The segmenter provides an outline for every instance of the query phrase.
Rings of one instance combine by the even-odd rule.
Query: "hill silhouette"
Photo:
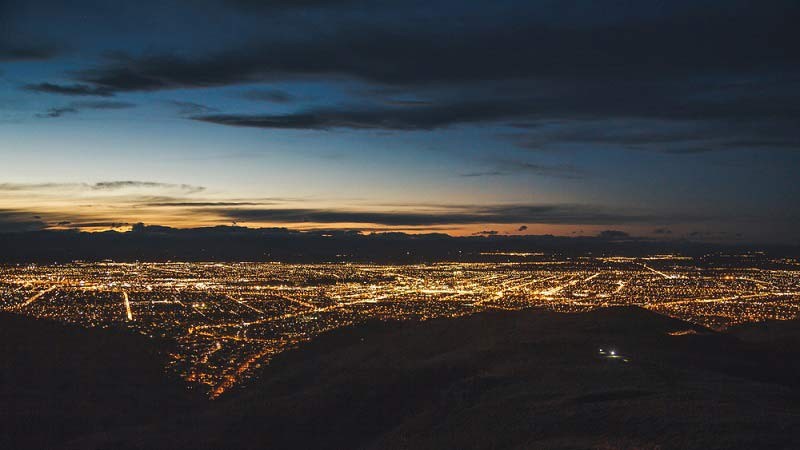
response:
[[[68,437],[65,448],[615,448],[798,448],[800,444],[800,367],[797,346],[773,345],[769,339],[741,340],[736,333],[718,333],[637,308],[612,308],[577,315],[534,310],[486,312],[462,318],[400,323],[371,322],[357,327],[333,331],[278,357],[250,385],[231,392],[214,402],[194,399],[179,406],[183,410],[162,416],[157,420],[131,420],[123,426]],[[798,322],[785,322],[784,328],[798,327]]]
[[[282,228],[252,228],[229,226],[183,229],[137,224],[131,232],[110,231],[94,233],[71,230],[46,230],[10,233],[0,231],[0,248],[4,249],[4,261],[8,263],[90,261],[110,259],[116,261],[273,261],[300,262],[357,261],[410,263],[440,261],[507,261],[509,256],[491,254],[495,252],[555,252],[562,255],[606,254],[640,256],[664,253],[675,253],[703,258],[715,252],[740,253],[757,250],[765,255],[800,256],[800,246],[782,245],[717,244],[682,240],[650,240],[607,231],[595,236],[568,237],[547,235],[489,235],[456,237],[443,234],[407,234],[394,232],[363,234],[356,231],[322,230],[301,232]],[[773,264],[765,257],[761,260],[749,259],[748,264]]]
[[[146,337],[118,330],[106,329],[88,329],[0,312],[0,449],[57,448],[72,439],[89,434],[115,430],[164,418],[168,415],[184,411],[200,397],[191,394],[179,380],[164,373],[169,342],[156,343]]]

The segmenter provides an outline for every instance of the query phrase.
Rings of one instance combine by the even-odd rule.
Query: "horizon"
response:
[[[116,224],[109,228],[104,227],[98,228],[93,227],[81,228],[64,225],[39,229],[0,231],[0,234],[35,233],[44,232],[64,232],[83,233],[88,235],[105,233],[124,234],[135,234],[183,232],[201,232],[208,231],[217,232],[234,231],[284,233],[288,235],[312,235],[332,238],[350,236],[368,237],[373,236],[426,237],[442,237],[451,239],[476,238],[516,238],[523,239],[554,238],[568,240],[593,239],[611,242],[623,242],[638,241],[658,243],[686,243],[702,245],[717,245],[721,248],[738,246],[756,248],[760,245],[790,248],[798,247],[798,245],[775,243],[744,241],[741,235],[736,235],[737,241],[727,237],[719,239],[697,232],[674,236],[669,233],[659,233],[655,236],[633,235],[620,230],[602,229],[594,234],[588,234],[582,230],[568,235],[523,233],[507,231],[502,233],[496,230],[483,230],[468,234],[451,234],[437,230],[419,231],[409,231],[398,229],[318,228],[297,228],[269,226],[251,226],[235,224],[211,224],[203,226],[189,227],[171,226],[138,222],[131,224]]]

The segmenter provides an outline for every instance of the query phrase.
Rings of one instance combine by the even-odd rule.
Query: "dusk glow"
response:
[[[97,1],[59,2],[1,2],[0,90],[0,229],[125,230],[137,222],[183,228],[216,225],[381,231],[523,234],[594,235],[608,228],[643,237],[723,242],[798,243],[798,205],[798,59],[780,45],[798,40],[795,2],[648,2],[603,5],[586,1],[566,7],[555,2],[504,1],[465,5],[461,2],[310,2],[302,8],[279,2],[169,0],[121,5]]]

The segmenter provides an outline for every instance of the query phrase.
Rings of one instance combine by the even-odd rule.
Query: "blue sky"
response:
[[[658,238],[798,243],[800,112],[795,2],[605,2],[501,1],[488,3],[313,0],[301,2],[236,0],[107,2],[0,1],[0,159],[0,229],[72,228],[99,230],[142,222],[183,227],[232,223],[305,229],[340,228],[467,234],[489,230],[513,234],[591,235],[610,228]]]

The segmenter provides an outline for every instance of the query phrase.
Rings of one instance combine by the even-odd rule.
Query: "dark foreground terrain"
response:
[[[720,334],[636,308],[613,308],[581,314],[563,314],[541,311],[496,312],[420,323],[378,323],[332,332],[275,359],[256,382],[213,402],[203,399],[161,373],[166,354],[153,352],[153,342],[118,331],[87,330],[7,315],[0,316],[0,414],[1,448],[210,448],[699,448],[800,448],[800,323],[790,322],[747,325]]]

